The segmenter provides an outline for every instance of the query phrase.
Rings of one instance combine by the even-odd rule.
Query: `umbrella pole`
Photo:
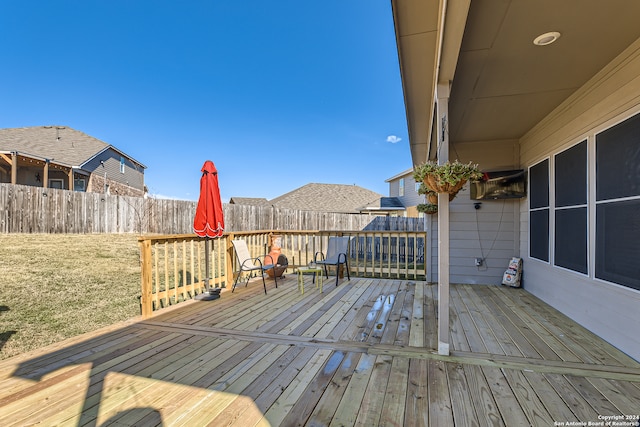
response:
[[[209,282],[210,278],[210,238],[206,236],[205,241],[205,287],[207,292],[211,291],[210,290]]]
[[[202,300],[212,300],[220,298],[220,288],[212,289],[210,286],[210,237],[205,237],[205,279],[204,279],[206,291],[204,293],[197,295],[195,299]]]

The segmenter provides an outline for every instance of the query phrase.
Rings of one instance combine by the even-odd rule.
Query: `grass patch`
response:
[[[139,298],[140,294],[140,258],[136,234],[89,234],[85,235],[35,234],[1,234],[0,239],[0,278],[2,285],[2,293],[0,297],[0,360],[135,317],[140,314]]]

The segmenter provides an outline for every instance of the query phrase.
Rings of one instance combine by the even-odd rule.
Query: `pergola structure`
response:
[[[49,174],[51,170],[56,170],[64,172],[67,176],[70,190],[74,188],[74,168],[70,165],[50,159],[15,151],[11,152],[0,152],[0,172],[11,177],[10,184],[17,184],[18,169],[22,167],[37,168],[42,168],[41,182],[43,188],[48,188]]]

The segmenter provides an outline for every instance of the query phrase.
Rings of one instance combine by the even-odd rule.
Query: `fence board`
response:
[[[133,197],[69,191],[0,183],[0,232],[5,233],[125,233],[148,234],[193,234],[192,228],[197,202],[191,201]],[[299,211],[272,207],[224,204],[226,231],[287,230],[355,230],[380,231],[422,231],[424,227],[423,219],[309,211]]]

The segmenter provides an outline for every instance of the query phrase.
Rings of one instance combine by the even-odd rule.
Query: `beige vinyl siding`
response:
[[[399,178],[389,182],[389,196],[392,197],[399,197],[399,184],[400,180]]]
[[[425,257],[427,261],[427,282],[437,283],[438,279],[438,241],[437,214],[425,216],[425,229],[427,232],[426,252]]]
[[[411,174],[404,177],[405,181],[404,196],[399,198],[405,206],[415,206],[421,203],[424,203],[424,195],[418,195],[416,188],[416,182]]]
[[[588,208],[590,217],[588,275],[567,270],[528,257],[528,207],[526,200],[520,203],[520,250],[524,258],[524,286],[530,292],[556,308],[636,359],[640,361],[640,319],[637,314],[640,303],[640,291],[594,279],[595,209],[594,191],[595,185],[593,150],[595,134],[635,114],[640,113],[640,38],[540,123],[521,140],[521,163],[527,167],[546,157],[550,157],[588,138],[589,162],[588,176],[590,184]],[[554,225],[551,217],[550,233]],[[553,260],[553,242],[550,254]]]
[[[483,201],[480,209],[476,211],[473,201],[469,199],[468,184],[466,189],[458,195],[450,205],[450,283],[481,284],[500,284],[505,270],[511,257],[519,256],[519,201],[506,199],[502,200]],[[438,277],[437,272],[437,247],[438,243],[437,224],[437,216],[433,215],[430,224],[427,219],[428,234],[431,238],[432,260],[430,264],[432,271],[431,281],[436,282]],[[483,258],[483,266],[475,267],[475,258]]]
[[[423,214],[419,212],[418,211],[416,206],[408,206],[410,207],[406,207],[406,217],[413,218],[418,218],[422,216]]]
[[[407,208],[406,215],[412,217],[418,217],[418,213],[415,208],[418,204],[425,203],[425,196],[418,194],[416,187],[416,183],[411,172],[409,174],[399,177],[389,182],[389,197],[397,197],[406,208]],[[400,179],[404,179],[404,195],[399,197]]]
[[[520,256],[520,230],[519,213],[520,199],[483,200],[478,211],[474,206],[475,201],[470,199],[469,183],[464,188],[450,204],[450,282],[469,284],[500,284],[510,258]],[[456,144],[451,147],[450,159],[457,159],[465,163],[471,161],[478,164],[481,170],[510,170],[519,168],[519,148],[516,140],[497,141]],[[437,216],[433,216],[431,221],[427,220],[427,231],[431,241],[431,281],[436,282],[438,278],[437,270],[438,266],[437,255],[438,236],[437,231]],[[475,267],[475,258],[484,258],[483,266]]]

